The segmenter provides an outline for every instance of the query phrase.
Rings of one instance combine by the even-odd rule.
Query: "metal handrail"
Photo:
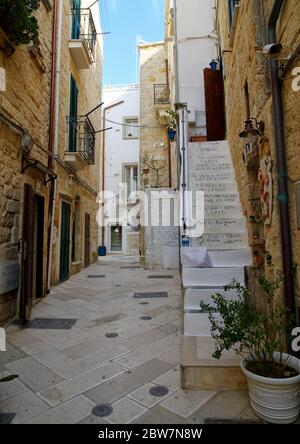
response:
[[[95,60],[95,50],[97,38],[97,32],[92,13],[90,9],[84,8],[79,9],[71,9],[72,23],[72,39],[77,40],[84,40],[90,55],[93,61]]]
[[[85,116],[76,116],[78,117],[67,116],[67,124],[69,128],[69,147],[68,152],[75,152],[89,165],[95,165],[95,143],[96,135],[95,130],[89,118]]]

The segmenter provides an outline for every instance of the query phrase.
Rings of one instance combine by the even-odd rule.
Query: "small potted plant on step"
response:
[[[286,424],[295,422],[299,416],[300,408],[300,360],[287,352],[289,339],[287,332],[292,331],[292,322],[290,312],[281,304],[279,296],[283,280],[282,275],[270,280],[264,277],[258,277],[258,282],[266,301],[264,309],[258,308],[257,303],[251,302],[251,295],[245,287],[235,281],[225,287],[225,291],[225,296],[220,294],[213,295],[213,304],[200,303],[202,310],[208,313],[211,324],[211,333],[215,343],[214,358],[220,359],[224,351],[233,350],[242,356],[241,370],[246,375],[248,382],[251,406],[258,417],[270,423]],[[238,300],[230,300],[226,295],[226,293],[235,290],[238,295]],[[268,265],[272,267],[271,258],[268,258]],[[216,318],[215,313],[220,313],[221,318]]]

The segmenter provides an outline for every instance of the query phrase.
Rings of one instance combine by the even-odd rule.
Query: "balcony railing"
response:
[[[68,153],[77,153],[86,164],[91,165],[95,165],[95,130],[89,118],[84,116],[79,116],[76,118],[68,116],[67,118],[67,122],[69,133],[69,140]]]
[[[95,59],[95,50],[97,38],[97,33],[95,25],[92,14],[90,9],[71,9],[72,21],[72,40],[83,40],[85,43],[93,63]]]
[[[168,85],[166,84],[155,84],[154,87],[154,104],[157,105],[163,104],[165,105],[170,103],[170,90]]]

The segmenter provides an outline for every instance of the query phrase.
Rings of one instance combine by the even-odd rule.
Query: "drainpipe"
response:
[[[63,2],[59,0],[54,0],[54,7],[53,38],[52,49],[52,72],[51,91],[50,114],[50,124],[49,147],[51,159],[49,156],[49,168],[56,173],[57,171],[57,166],[56,161],[58,153],[58,141],[59,119],[59,110],[60,102],[59,98],[60,92],[60,71],[61,49]],[[49,200],[48,227],[48,256],[47,279],[47,291],[50,292],[51,278],[52,256],[52,249],[55,209],[55,200],[57,185],[57,180],[55,181],[51,181],[51,186]]]
[[[104,195],[105,187],[105,164],[106,144],[106,133],[104,130],[103,134],[102,145],[102,162],[101,160],[102,166],[102,173],[101,171],[102,176],[101,187],[102,196]],[[103,109],[103,123],[105,126],[107,110],[108,111],[124,103],[124,100],[108,106]],[[105,227],[104,224],[104,200],[102,203],[103,210],[102,213],[102,246],[104,246]]]
[[[278,60],[271,60],[270,64],[271,70],[272,95],[273,103],[273,113],[275,132],[275,138],[279,192],[278,201],[279,199],[282,256],[284,279],[284,294],[286,306],[290,310],[292,314],[295,314],[295,304],[293,278],[291,271],[293,268],[290,222],[289,217],[287,172],[284,122],[282,92],[282,83],[279,74]],[[268,38],[269,44],[277,43],[276,27],[282,8],[284,4],[284,0],[275,0],[268,24]]]

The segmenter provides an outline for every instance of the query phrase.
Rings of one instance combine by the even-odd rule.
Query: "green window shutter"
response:
[[[72,75],[71,74],[70,87],[70,116],[69,139],[69,151],[72,152],[76,152],[77,150],[77,127],[78,105],[78,88],[76,82],[76,81]]]
[[[72,7],[73,11],[72,18],[72,39],[79,39],[80,37],[80,31],[81,11],[81,0],[72,0]]]

